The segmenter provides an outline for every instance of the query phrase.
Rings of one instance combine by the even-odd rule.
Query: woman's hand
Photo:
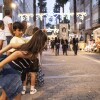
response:
[[[5,47],[0,50],[0,55],[5,52],[6,52],[11,49],[13,48],[16,49],[20,48],[22,44],[17,44],[19,43],[15,44],[16,43],[12,44],[9,44]]]

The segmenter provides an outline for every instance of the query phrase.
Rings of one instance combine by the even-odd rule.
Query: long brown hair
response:
[[[28,51],[28,53],[32,53],[33,55],[37,55],[38,53],[42,51],[43,47],[44,47],[47,40],[47,36],[46,33],[42,32],[43,31],[39,29],[39,30],[36,31],[29,42],[22,45],[20,49],[22,51]]]
[[[32,25],[30,26],[26,29],[25,34],[29,35],[30,36],[31,36],[40,28],[36,27],[35,27]]]

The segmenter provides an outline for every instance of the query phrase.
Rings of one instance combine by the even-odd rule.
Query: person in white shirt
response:
[[[21,22],[14,22],[13,25],[13,31],[14,37],[10,40],[10,44],[15,43],[24,44],[26,42],[20,37],[22,37],[23,31],[23,27]],[[7,52],[8,55],[15,51],[15,49],[13,48],[11,49]]]
[[[7,40],[7,44],[9,44],[12,37],[13,37],[12,32],[12,26],[13,20],[12,22],[10,10],[5,10],[5,17],[3,19],[4,25],[4,29]]]
[[[3,30],[4,28],[4,24],[2,20],[0,20],[0,50],[6,46],[7,46],[7,43],[5,34]],[[4,54],[0,55],[0,60],[2,60],[6,57],[6,53],[2,53]]]

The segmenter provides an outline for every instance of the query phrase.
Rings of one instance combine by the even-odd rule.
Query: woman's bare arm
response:
[[[0,51],[2,48],[3,44],[3,40],[0,40]]]
[[[11,48],[15,48],[16,49],[20,48],[22,44],[8,44],[6,47],[0,50],[0,55],[5,52],[11,49]]]
[[[10,55],[2,61],[0,63],[0,68],[3,68],[4,65],[12,61],[13,60],[17,59],[18,58],[29,58],[30,56],[31,55],[27,55],[22,51],[16,51]]]

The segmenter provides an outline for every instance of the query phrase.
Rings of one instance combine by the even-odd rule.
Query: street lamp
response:
[[[19,5],[17,1],[14,1],[16,2],[12,2],[10,5],[11,10],[12,8],[12,17],[13,21],[17,21],[18,19],[17,15],[18,15],[19,12],[17,11],[19,10],[18,7]]]
[[[15,3],[11,3],[11,7],[12,9],[16,9],[17,5]]]

